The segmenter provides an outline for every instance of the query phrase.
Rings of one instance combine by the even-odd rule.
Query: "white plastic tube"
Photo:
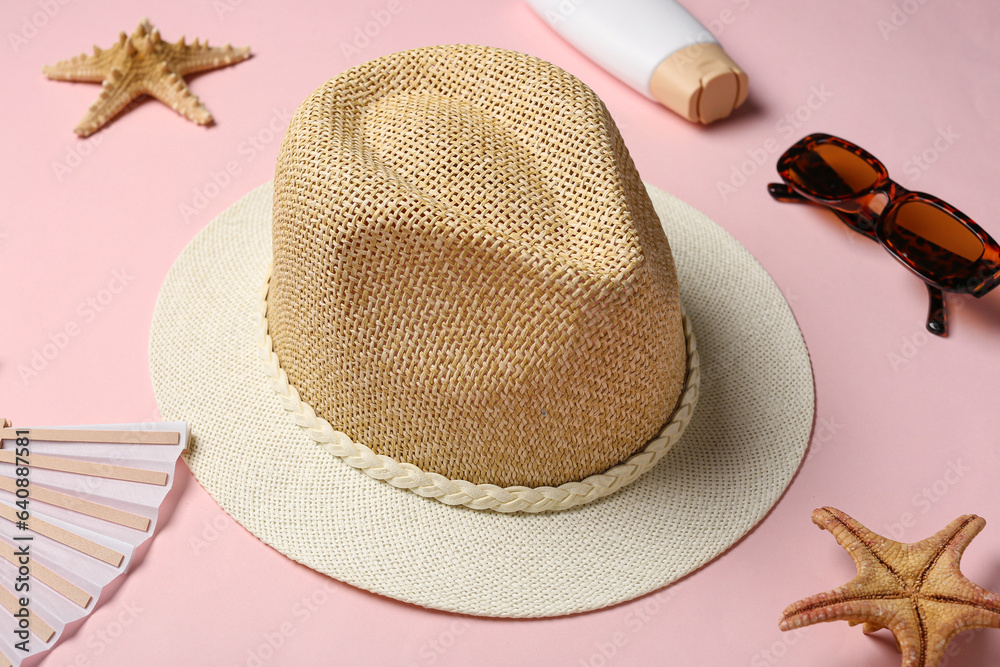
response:
[[[692,121],[707,123],[727,116],[746,99],[747,91],[747,76],[722,49],[715,37],[682,6],[674,0],[528,0],[529,5],[557,32],[590,58],[633,88]]]

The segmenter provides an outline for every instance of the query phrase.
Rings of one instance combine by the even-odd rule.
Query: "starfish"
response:
[[[865,634],[886,627],[892,632],[903,658],[902,667],[934,667],[939,664],[951,639],[959,632],[978,627],[1000,628],[1000,597],[969,581],[960,571],[960,559],[966,547],[985,525],[985,519],[971,514],[960,517],[932,537],[913,544],[904,544],[879,536],[839,510],[825,506],[812,512],[812,521],[821,528],[828,530],[851,555],[858,568],[858,575],[850,582],[836,589],[807,598],[792,605],[783,612],[779,626],[783,632],[819,622],[846,620],[851,626],[862,622]]]
[[[163,41],[158,30],[144,18],[130,37],[121,32],[117,43],[105,51],[95,45],[93,55],[84,54],[42,68],[43,73],[50,79],[77,81],[102,82],[102,92],[75,129],[78,135],[85,137],[96,131],[134,99],[144,94],[153,96],[193,122],[202,125],[210,124],[213,119],[209,111],[190,90],[182,77],[187,74],[230,65],[250,57],[249,47],[235,48],[228,44],[223,47],[209,47],[207,39],[203,45],[196,39],[188,46],[183,35],[176,44]]]

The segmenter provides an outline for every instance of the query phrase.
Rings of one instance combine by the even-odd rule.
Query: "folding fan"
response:
[[[0,612],[0,666],[20,665],[23,660],[53,647],[67,625],[92,613],[103,588],[129,568],[136,548],[154,534],[159,506],[172,486],[176,461],[188,442],[188,426],[182,422],[47,428],[14,428],[0,418],[0,589],[0,604],[8,613]]]

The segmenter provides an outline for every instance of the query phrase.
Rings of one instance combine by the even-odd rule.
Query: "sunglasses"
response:
[[[777,168],[784,184],[769,183],[768,193],[777,201],[811,203],[827,207],[853,230],[879,243],[896,259],[925,282],[930,297],[927,330],[939,336],[947,336],[947,315],[943,291],[981,296],[1000,284],[1000,245],[972,220],[949,204],[931,195],[907,190],[889,178],[885,166],[867,151],[852,143],[827,134],[811,134],[794,144],[778,159]]]

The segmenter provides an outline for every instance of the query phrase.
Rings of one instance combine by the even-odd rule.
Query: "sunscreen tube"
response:
[[[529,5],[559,34],[594,61],[636,90],[691,121],[707,124],[726,117],[747,98],[748,77],[723,50],[713,35],[675,0],[528,0]]]

